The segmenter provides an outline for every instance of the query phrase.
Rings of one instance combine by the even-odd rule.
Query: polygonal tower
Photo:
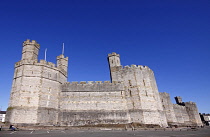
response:
[[[42,125],[42,124],[46,125],[50,124],[51,125],[57,123],[58,115],[59,97],[59,93],[61,90],[61,84],[67,82],[67,77],[68,57],[64,58],[64,55],[60,55],[58,61],[59,59],[57,66],[50,62],[46,62],[45,60],[41,60],[38,63],[38,54],[40,46],[35,40],[29,41],[31,40],[27,40],[23,42],[22,59],[15,64],[15,70],[10,98],[9,106],[7,110],[6,122],[14,124],[18,124],[19,126],[24,125],[31,124]]]
[[[162,104],[161,103],[160,98],[157,87],[156,82],[153,71],[148,67],[146,66],[135,65],[127,66],[121,66],[120,61],[120,55],[115,53],[111,53],[113,54],[108,54],[108,58],[110,69],[110,71],[112,82],[115,81],[120,82],[124,84],[126,102],[127,102],[128,113],[130,117],[130,122],[135,122],[143,124],[156,124],[166,128],[167,124],[167,123],[165,115],[163,112]],[[153,117],[152,121],[151,117]]]

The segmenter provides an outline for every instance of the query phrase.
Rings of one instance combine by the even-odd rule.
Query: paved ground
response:
[[[166,131],[162,130],[156,130],[155,132],[155,129],[149,130],[142,130],[130,131],[126,131],[108,130],[110,129],[102,130],[39,130],[15,131],[0,131],[0,137],[24,137],[28,136],[33,137],[132,137],[130,136],[135,137],[210,137],[210,127],[205,127],[207,128],[201,128],[195,131],[191,130],[181,129],[176,129],[172,131],[171,129],[167,129]]]

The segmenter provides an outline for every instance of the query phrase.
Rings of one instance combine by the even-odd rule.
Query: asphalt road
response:
[[[158,137],[210,137],[210,127],[207,127],[203,128],[199,128],[199,129],[195,131],[191,130],[183,130],[177,129],[173,131],[171,130],[165,130],[167,131],[161,130],[145,130],[127,131],[107,130],[37,130],[17,131],[0,131],[0,137],[22,137],[26,136],[33,137],[132,137]]]

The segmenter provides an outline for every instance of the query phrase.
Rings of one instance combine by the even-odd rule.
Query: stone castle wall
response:
[[[160,94],[160,98],[162,103],[164,112],[166,116],[167,121],[169,125],[177,125],[177,121],[174,110],[173,105],[171,101],[170,96],[168,93],[164,92],[162,92],[158,93]]]
[[[90,124],[94,125],[95,124],[103,124],[124,123],[128,122],[127,108],[126,104],[124,86],[120,83],[111,83],[107,81],[106,80],[103,84],[100,80],[95,83],[91,81],[92,82],[85,83],[87,82],[82,82],[81,81],[79,85],[78,82],[66,83],[62,86],[62,91],[60,97],[62,99],[60,102],[60,116],[59,116],[61,123],[61,125],[69,125],[74,126]]]
[[[79,82],[67,82],[68,58],[61,55],[57,57],[57,64],[52,63],[37,59],[40,46],[36,41],[31,41],[27,40],[23,44],[22,60],[15,64],[15,70],[11,93],[9,106],[7,113],[6,121],[10,123],[17,124],[48,125],[75,126],[105,124],[121,124],[136,123],[150,125],[158,125],[162,127],[166,127],[169,125],[179,125],[183,126],[190,125],[201,125],[196,104],[188,102],[177,104],[172,104],[168,93],[159,93],[153,71],[148,66],[138,66],[134,65],[121,67],[120,60],[120,55],[115,53],[109,54],[108,57],[111,78],[111,82],[107,81],[103,82],[99,81]]]
[[[176,104],[173,104],[173,106],[174,110],[178,125],[184,126],[190,124],[191,124],[189,118],[187,111],[185,106],[180,105]]]
[[[198,115],[198,111],[197,106],[195,102],[185,102],[185,106],[189,117],[189,119],[193,125],[202,125],[202,122],[200,116]]]

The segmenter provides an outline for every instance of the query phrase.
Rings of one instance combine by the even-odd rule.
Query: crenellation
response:
[[[94,81],[87,81],[88,84],[94,84]]]
[[[197,103],[190,101],[188,102],[184,102],[186,105],[186,103],[194,105]]]
[[[126,65],[126,67],[125,65],[123,69],[127,69],[126,70],[130,69],[130,66]]]
[[[96,84],[101,84],[103,82],[101,81],[95,81]]]
[[[78,83],[80,84],[86,84],[86,81],[82,81],[80,82]]]
[[[108,54],[108,57],[115,56],[120,57],[120,55],[114,52],[110,53],[112,54]]]
[[[23,42],[23,46],[29,45],[33,45],[37,47],[38,48],[40,48],[40,45],[34,40],[30,41],[28,38],[27,40]]]
[[[129,66],[129,65],[124,66],[122,69],[125,70],[129,70],[133,68],[139,68],[141,70],[147,70],[152,73],[154,72],[147,66],[137,65],[133,64]]]
[[[47,63],[47,61],[45,60],[40,60],[39,64],[40,63],[42,65],[46,65]]]
[[[109,81],[73,81],[71,82],[67,82],[63,84],[67,85],[72,84],[82,85],[86,84],[84,85],[91,85],[95,84],[95,85],[99,84],[103,85],[104,84],[110,84],[114,85],[118,84],[122,84],[124,82],[117,81],[113,81],[112,83]]]
[[[143,70],[144,68],[144,66],[142,65],[140,65],[140,69]]]
[[[55,67],[55,64],[51,62],[47,62],[47,65],[50,67]]]
[[[110,81],[104,81],[104,83],[110,83]]]
[[[15,69],[10,98],[9,107],[7,111],[7,116],[6,121],[11,124],[48,125],[73,126],[105,124],[126,124],[134,122],[135,123],[152,125],[152,124],[164,127],[176,125],[182,126],[197,125],[203,125],[200,121],[196,104],[193,102],[182,102],[181,97],[177,97],[178,103],[173,105],[167,92],[160,93],[158,90],[154,74],[154,72],[147,66],[138,65],[122,66],[120,62],[120,55],[114,52],[108,55],[109,66],[110,70],[111,81],[79,81],[67,82],[68,62],[68,58],[63,55],[64,54],[57,56],[57,64],[43,60],[38,61],[38,54],[40,46],[36,41],[27,40],[23,42],[22,59],[15,64]]]
[[[15,68],[16,68],[22,65],[22,61],[19,61],[15,63]]]
[[[141,65],[137,65],[137,67],[141,69],[143,66]]]
[[[137,65],[132,64],[131,67],[132,68],[137,68]]]

